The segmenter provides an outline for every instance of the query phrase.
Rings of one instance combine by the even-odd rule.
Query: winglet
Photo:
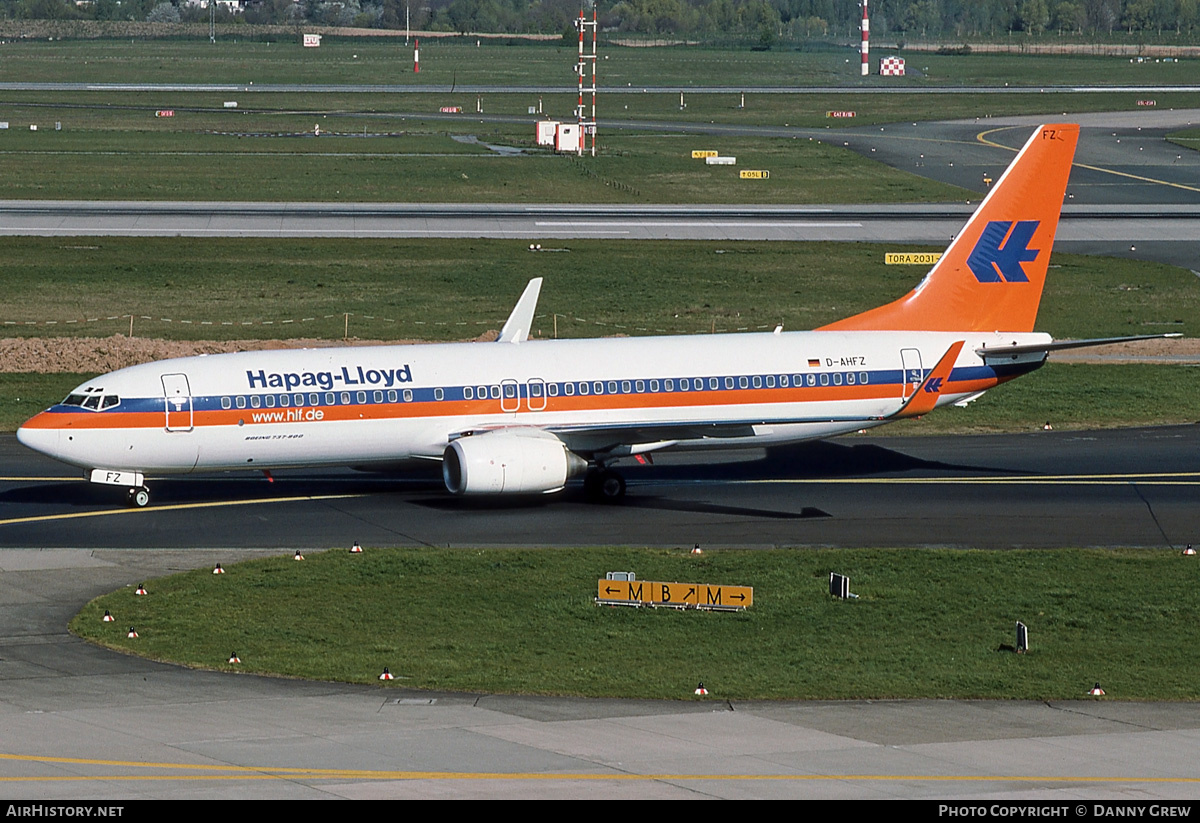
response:
[[[503,327],[496,342],[511,343],[519,343],[527,340],[534,316],[543,279],[539,277],[530,280]]]
[[[1079,133],[1078,124],[1046,124],[1037,129],[967,223],[922,282],[906,296],[884,305],[825,326],[821,330],[962,331],[996,331],[1027,332],[1033,329]]]
[[[951,371],[966,341],[961,340],[953,343],[927,377],[902,408],[891,417],[895,419],[919,416],[927,413],[935,408],[945,381],[949,379]]]

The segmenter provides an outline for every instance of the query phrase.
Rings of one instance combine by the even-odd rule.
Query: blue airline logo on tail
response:
[[[1027,247],[1039,225],[1037,220],[1018,221],[1014,227],[1012,221],[990,221],[984,230],[967,260],[968,266],[980,282],[1029,282],[1023,270],[1022,263],[1034,261],[1041,252]]]

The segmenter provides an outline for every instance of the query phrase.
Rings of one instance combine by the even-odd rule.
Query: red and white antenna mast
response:
[[[865,77],[869,75],[869,31],[868,0],[862,0],[862,13],[861,34],[862,38],[861,47],[861,76]]]
[[[419,39],[414,40],[414,73],[419,73],[420,69],[419,56]]]
[[[578,59],[576,69],[578,81],[578,99],[576,114],[580,133],[578,154],[583,155],[587,136],[591,135],[591,155],[595,157],[596,113],[595,100],[596,96],[597,40],[597,17],[594,7],[592,21],[586,21],[582,8],[576,25],[579,34]],[[584,101],[584,91],[591,91],[591,105],[590,118],[586,116]],[[584,83],[590,61],[591,87],[585,87]],[[585,42],[588,29],[591,34],[590,52],[585,51]]]

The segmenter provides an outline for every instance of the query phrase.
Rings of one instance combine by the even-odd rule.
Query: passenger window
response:
[[[589,394],[589,385],[585,382],[581,382],[579,385],[579,394],[585,396]]]
[[[762,387],[762,381],[761,377],[756,375],[752,377],[752,384],[753,388],[757,389]]]
[[[336,398],[334,393],[328,392],[325,396],[325,405],[331,406],[336,404]],[[395,392],[393,391],[389,393],[391,395],[390,399],[394,401],[395,399]]]
[[[550,397],[557,397],[559,393],[559,384],[555,383],[551,383],[548,387],[548,393]]]
[[[267,395],[265,398],[265,404],[267,408],[271,408],[275,407],[276,403],[276,399],[274,395]]]
[[[595,394],[600,395],[604,393],[603,384],[597,381],[593,385],[593,389]]]
[[[257,395],[251,395],[250,398],[250,404],[252,408],[259,408],[261,404],[261,397]]]
[[[842,373],[834,373],[833,378],[833,382],[835,386],[839,386],[843,384]]]
[[[734,389],[734,379],[731,377],[725,377],[725,389]]]
[[[855,373],[846,373],[846,381],[848,385],[855,385]]]
[[[829,385],[829,373],[822,373],[820,376],[820,385],[825,386]]]
[[[474,399],[474,391],[472,387],[468,386],[463,388],[464,400],[470,400]]]
[[[246,406],[246,400],[244,396],[236,396],[236,407],[243,410]]]
[[[709,390],[718,390],[719,386],[718,378],[713,377],[709,379]]]
[[[542,397],[542,384],[538,383],[530,383],[528,386],[528,395],[531,397]]]
[[[320,401],[319,394],[315,393],[310,393],[308,402],[310,406],[315,406],[319,405]],[[383,398],[380,392],[376,392],[377,396],[377,402]]]
[[[627,380],[621,382],[621,392],[625,394],[630,393],[632,389],[631,382]]]
[[[617,394],[617,385],[616,381],[608,381],[607,386],[607,390],[608,394]]]
[[[411,402],[413,399],[413,394],[412,390],[407,389],[403,391],[403,400],[406,402]]]
[[[787,388],[789,384],[787,375],[780,375],[779,380],[779,386],[782,388]]]
[[[440,387],[434,388],[434,397],[436,401],[440,401],[444,400],[444,389]]]
[[[504,394],[505,398],[511,399],[517,397],[517,389],[516,385],[512,384],[505,384],[503,388],[504,388]]]
[[[373,401],[376,403],[383,403],[383,392],[380,390],[375,390],[373,393]],[[315,405],[315,399],[313,404]],[[315,395],[312,396],[315,398]]]
[[[564,384],[564,391],[565,395],[570,396],[574,395],[574,384],[570,382]]]
[[[366,404],[366,391],[357,391],[356,394],[356,400],[358,404]]]
[[[766,378],[766,384],[767,388],[775,388],[775,375],[767,375]]]
[[[674,391],[674,379],[664,379],[664,386],[666,391],[670,392]]]
[[[806,381],[808,386],[816,386],[816,375],[812,374],[808,374]]]
[[[642,379],[635,382],[635,391],[638,393],[643,393],[645,390],[645,383]]]
[[[490,387],[490,395],[491,399],[500,399],[500,391],[499,386],[494,385]]]
[[[740,388],[744,389],[748,387],[748,379],[744,376],[738,377],[738,384]]]
[[[863,372],[859,373],[859,384],[868,384],[868,372]]]
[[[229,410],[232,406],[232,402],[230,397],[221,397],[221,405],[222,409]]]
[[[653,392],[658,392],[660,389],[658,380],[650,380],[650,390]]]

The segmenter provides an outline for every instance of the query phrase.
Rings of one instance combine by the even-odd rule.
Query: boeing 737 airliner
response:
[[[441,461],[445,486],[456,495],[555,492],[580,473],[590,494],[607,500],[623,497],[626,483],[609,465],[618,459],[668,449],[721,449],[787,443],[855,431],[973,399],[990,388],[1040,367],[1049,351],[1106,341],[1055,341],[1033,329],[1079,130],[1078,125],[1048,125],[1039,127],[936,265],[911,293],[891,303],[808,332],[544,341],[528,340],[541,280],[528,285],[496,342],[250,352],[176,359],[130,367],[88,381],[18,429],[22,444],[84,470],[89,481],[123,487],[135,507],[149,503],[145,477],[208,471],[330,466],[387,467],[415,457]]]

